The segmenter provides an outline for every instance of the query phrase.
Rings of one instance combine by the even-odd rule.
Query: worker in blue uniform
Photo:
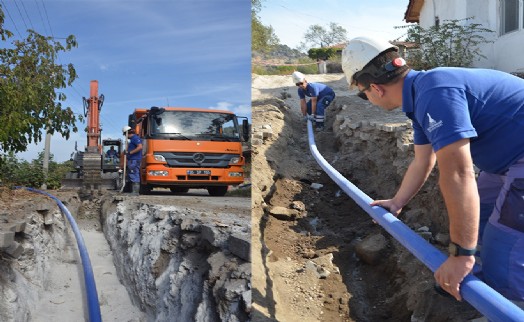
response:
[[[142,142],[140,138],[131,127],[125,126],[122,131],[124,135],[126,135],[129,141],[127,149],[126,154],[127,176],[132,184],[132,194],[139,194],[140,182],[140,167],[142,156]]]
[[[413,71],[399,55],[398,48],[383,40],[365,37],[358,37],[349,41],[343,52],[342,67],[350,85],[360,90],[357,95],[386,110],[392,110],[400,107],[412,121],[414,133],[414,157],[395,196],[386,200],[375,200],[370,204],[384,207],[397,216],[423,185],[437,162],[439,171],[439,186],[446,205],[449,221],[450,242],[449,249],[450,255],[434,274],[438,284],[457,299],[461,301],[460,284],[474,266],[477,243],[481,241],[482,276],[485,282],[506,297],[519,305],[524,302],[524,80],[505,72],[483,69],[442,67],[427,71]],[[481,171],[476,181],[474,165]]]
[[[331,87],[321,83],[308,82],[303,73],[296,71],[292,75],[293,81],[298,88],[298,94],[300,101],[301,110],[302,114],[306,120],[309,119],[314,122],[318,131],[324,130],[325,116],[327,108],[335,98],[335,93]],[[306,103],[306,96],[311,98]]]

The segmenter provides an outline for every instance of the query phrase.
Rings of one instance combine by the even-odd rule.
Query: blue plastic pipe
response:
[[[345,178],[325,160],[319,152],[315,144],[313,130],[311,121],[308,121],[308,139],[311,152],[317,162],[333,181],[380,225],[415,256],[434,272],[438,269],[447,258],[444,254],[433,246],[403,223],[396,217],[381,207],[377,206],[369,206],[373,200]],[[469,273],[465,278],[461,284],[461,296],[491,321],[498,321],[502,322],[515,321],[524,322],[524,311],[483,282]]]
[[[24,187],[14,187],[17,189],[23,188],[29,191],[45,195],[53,199],[57,204],[61,210],[66,216],[72,228],[77,241],[79,251],[83,267],[84,279],[85,283],[87,303],[89,314],[89,322],[97,322],[102,321],[96,286],[89,256],[83,238],[77,225],[73,217],[69,211],[58,198],[46,192],[32,188]]]

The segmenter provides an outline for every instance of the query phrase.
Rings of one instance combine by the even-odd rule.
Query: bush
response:
[[[56,189],[60,188],[62,179],[65,178],[66,173],[72,169],[71,161],[67,161],[61,164],[54,162],[51,155],[50,157],[47,180],[45,178],[43,167],[43,151],[36,160],[35,159],[30,162],[24,160],[20,160],[15,157],[13,153],[7,154],[0,156],[0,182],[5,185],[10,186],[22,186],[34,188],[40,188],[45,182],[48,189]]]
[[[467,18],[460,20],[447,20],[440,25],[436,25],[429,28],[425,29],[417,25],[408,26],[406,41],[416,43],[418,46],[408,52],[408,64],[415,69],[426,70],[441,66],[456,67],[470,67],[474,61],[485,57],[478,49],[481,44],[491,42],[485,37],[494,31],[482,27],[482,25],[473,23],[469,24],[462,23],[473,18]]]
[[[295,63],[288,63],[281,65],[269,65],[265,66],[261,65],[252,65],[252,73],[260,75],[291,75],[294,71],[298,71],[307,74],[318,74],[318,69],[317,64],[308,58],[301,58]]]

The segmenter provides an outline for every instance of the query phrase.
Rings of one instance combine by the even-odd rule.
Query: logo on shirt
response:
[[[442,126],[443,124],[442,120],[438,121],[436,121],[431,117],[429,113],[427,113],[429,124],[428,128],[427,129],[428,132],[431,132],[438,128]]]

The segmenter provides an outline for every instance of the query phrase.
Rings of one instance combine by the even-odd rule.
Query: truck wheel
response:
[[[146,184],[145,185],[141,184],[140,183],[139,194],[142,195],[147,195],[151,193],[152,189],[150,185]]]
[[[214,196],[223,196],[227,193],[228,187],[229,186],[212,186],[214,187],[209,187],[207,188],[209,195]]]

